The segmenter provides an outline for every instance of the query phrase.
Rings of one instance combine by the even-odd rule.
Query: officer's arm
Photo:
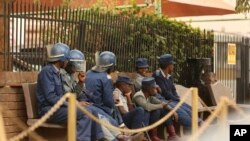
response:
[[[172,91],[173,95],[177,97],[179,99],[180,99],[179,95],[177,93],[175,85],[173,83],[172,87]]]
[[[147,111],[150,111],[148,112],[155,110],[163,108],[163,104],[153,104],[149,102],[142,96],[138,96],[134,97],[134,100],[137,105],[141,107]]]
[[[124,108],[124,106],[117,106],[117,107],[119,111],[122,115],[126,114],[127,112]]]
[[[43,80],[39,82],[41,86],[40,86],[44,91],[44,95],[47,101],[52,105],[56,104],[57,102],[61,97],[56,94],[56,84],[52,73],[48,71],[42,71],[40,75],[42,75],[39,77]],[[60,87],[63,89],[62,83]],[[62,95],[64,94],[59,94]],[[64,105],[66,104],[65,102]],[[63,90],[62,91],[63,93]]]
[[[103,103],[108,107],[113,108],[115,106],[113,98],[113,86],[111,80],[107,79],[108,80],[103,81]]]
[[[177,94],[177,96],[172,94],[172,93],[167,92],[172,90],[167,90],[167,88],[164,83],[164,81],[157,77],[155,79],[157,84],[158,84],[161,89],[163,97],[164,96],[167,100],[171,100],[170,99],[175,101],[179,101],[179,98]]]
[[[134,80],[134,84],[136,91],[139,91],[141,88],[141,82],[143,80],[138,77]]]
[[[87,96],[85,91],[83,91],[78,95],[77,99],[80,101],[86,101],[90,102],[90,100]]]
[[[82,93],[83,89],[84,91],[84,84],[80,82],[78,82],[74,83],[76,84],[74,88],[75,93],[79,94]]]
[[[127,101],[127,103],[129,110],[130,111],[134,109],[134,103],[133,103],[131,98],[130,95],[126,95]]]
[[[176,88],[174,84],[174,81],[172,77],[170,77],[170,79],[172,83],[172,94],[178,98],[179,99],[180,99],[179,95],[177,93]]]

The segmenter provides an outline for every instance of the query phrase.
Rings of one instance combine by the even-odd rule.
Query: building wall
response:
[[[3,113],[4,123],[5,129],[7,136],[8,139],[16,135],[22,131],[22,130],[18,125],[16,121],[16,119],[20,119],[22,123],[26,124],[27,118],[26,108],[24,98],[23,92],[21,84],[24,83],[31,82],[35,82],[37,78],[37,72],[0,72],[0,104],[3,108]]]

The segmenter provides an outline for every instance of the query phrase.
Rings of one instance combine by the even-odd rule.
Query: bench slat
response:
[[[28,121],[27,119],[27,123],[30,127],[32,125],[39,120],[38,111],[36,95],[36,89],[37,83],[23,83],[22,85],[24,93],[25,101],[27,111]],[[58,124],[46,123],[45,123],[40,126],[40,127],[53,128],[66,128],[66,126],[64,125]]]
[[[54,128],[63,128],[61,129],[66,128],[66,125],[57,124],[47,123],[43,123],[40,127]],[[27,124],[30,126],[37,122],[39,119],[28,119]]]

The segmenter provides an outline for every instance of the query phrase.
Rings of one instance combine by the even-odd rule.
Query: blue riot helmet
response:
[[[68,58],[68,57],[70,50],[69,46],[65,44],[61,43],[57,43],[53,45],[50,51],[50,56],[49,54],[48,61],[51,62],[59,61],[63,62],[67,60]]]
[[[109,51],[105,51],[101,53],[98,58],[96,64],[97,65],[93,67],[92,70],[100,72],[106,71],[107,70],[111,67],[116,65],[116,57],[114,53]]]
[[[75,68],[75,71],[84,71],[85,73],[86,67],[86,63],[84,54],[80,51],[78,50],[71,50],[69,54],[69,61],[71,65]]]
[[[102,67],[107,67],[116,65],[116,57],[114,53],[109,51],[105,51],[101,53],[99,59],[99,65]]]

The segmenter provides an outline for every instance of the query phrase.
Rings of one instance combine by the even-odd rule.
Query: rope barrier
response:
[[[12,120],[19,128],[23,130],[27,130],[28,128],[26,124],[18,118],[16,118]],[[28,133],[30,137],[34,140],[39,141],[46,141],[46,140],[34,131],[33,131],[29,133]]]
[[[65,101],[70,95],[70,93],[66,93],[51,109],[42,117],[35,123],[26,130],[22,131],[21,133],[16,136],[12,137],[9,141],[17,141],[22,139],[28,135],[28,134],[36,129],[48,119],[51,117],[49,116],[52,116],[54,112],[56,112]]]
[[[233,108],[243,116],[246,117],[247,115],[237,104],[235,101],[227,99],[228,105],[232,107]]]
[[[177,106],[161,119],[155,123],[149,126],[143,128],[137,129],[122,129],[114,126],[108,123],[104,122],[100,120],[89,112],[84,108],[82,107],[77,103],[77,107],[84,113],[88,116],[93,120],[102,125],[111,129],[120,131],[126,133],[137,133],[147,131],[154,128],[158,126],[164,122],[171,117],[184,102],[187,99],[188,95],[188,91],[182,98],[180,102],[176,105]],[[32,132],[36,129],[48,119],[52,116],[54,112],[56,112],[64,102],[70,95],[70,93],[67,93],[42,117],[35,123],[27,129],[23,131],[19,134],[16,136],[11,138],[9,141],[15,141],[20,140],[27,136],[30,132]]]
[[[205,102],[199,97],[198,98],[200,102],[203,106],[204,108],[205,106],[206,110],[209,110],[207,111],[211,114],[214,112],[210,109],[209,108]]]
[[[119,128],[108,123],[101,120],[100,120],[91,113],[84,108],[78,103],[77,102],[77,107],[85,114],[91,119],[98,123],[99,124],[106,127],[107,128],[113,130],[119,131],[125,133],[132,133],[130,134],[144,132],[152,129],[162,124],[163,123],[172,116],[185,101],[187,98],[189,94],[189,91],[192,89],[189,89],[182,98],[180,102],[166,115],[162,118],[153,124],[142,128],[136,129],[125,129]]]
[[[208,128],[211,123],[216,117],[217,115],[218,117],[219,112],[220,112],[224,105],[224,101],[221,101],[218,105],[218,106],[215,110],[208,118],[205,122],[204,120],[204,124],[203,122],[202,125],[199,129],[197,133],[192,135],[189,139],[188,141],[192,141],[196,139]]]
[[[236,102],[232,100],[226,99],[228,103],[228,105],[235,109],[237,112],[241,114],[241,116],[242,116],[246,117],[247,115],[236,103]],[[210,108],[209,110],[209,106],[207,106],[205,102],[199,97],[199,100],[203,106],[207,109],[210,114],[214,113],[213,112]],[[220,118],[220,116],[216,116],[219,118]]]
[[[95,116],[83,107],[78,103],[76,103],[77,108],[78,108],[91,119],[99,124],[108,128],[109,129],[119,131],[125,133],[138,133],[147,131],[152,129],[160,125],[166,121],[168,119],[178,110],[188,97],[189,93],[192,89],[192,88],[185,93],[181,99],[181,100],[169,113],[153,124],[142,128],[136,129],[129,129],[119,128],[101,120],[100,120]],[[191,138],[187,141],[192,141],[198,138],[209,126],[213,120],[217,117],[219,117],[218,115],[221,110],[225,104],[225,100],[231,106],[244,116],[246,119],[250,117],[246,115],[242,109],[241,110],[234,101],[230,101],[229,99],[225,99],[218,104],[217,108],[213,111],[210,109],[208,107],[203,100],[199,97],[199,99],[204,106],[207,107],[208,111],[212,114],[209,117],[202,125],[199,129],[197,133],[191,136]],[[35,123],[27,129],[23,131],[19,134],[16,136],[11,138],[9,141],[15,141],[23,139],[25,137],[36,129],[52,116],[54,112],[56,112],[64,102],[71,94],[72,93],[66,93],[48,112]]]

